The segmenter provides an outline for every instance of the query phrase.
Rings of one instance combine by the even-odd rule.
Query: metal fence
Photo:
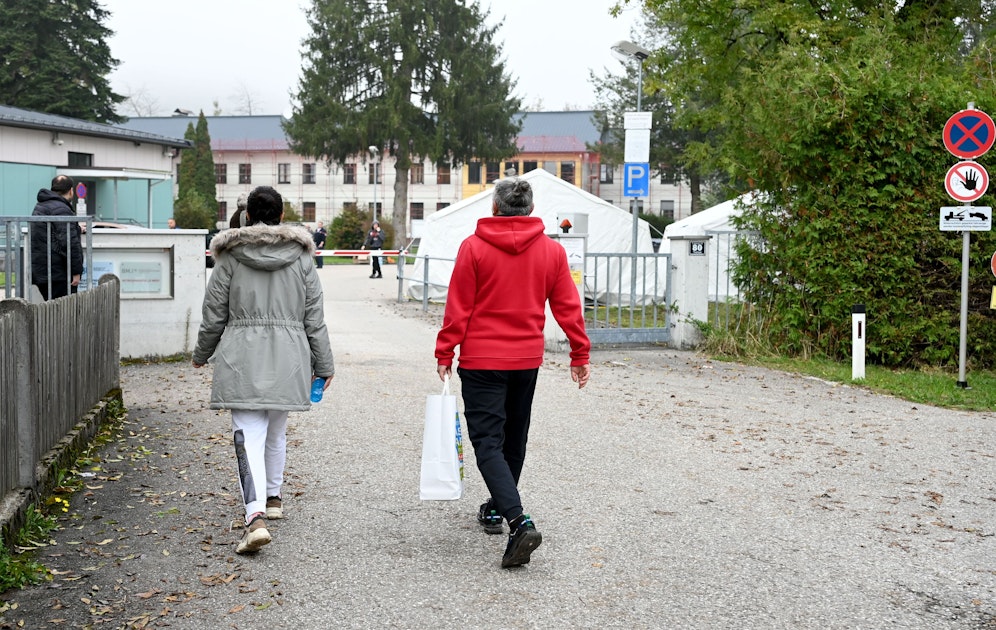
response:
[[[84,277],[88,279],[89,288],[96,285],[92,270],[92,229],[94,217],[90,216],[9,216],[0,218],[0,269],[2,273],[4,298],[16,297],[27,298],[30,294],[30,288],[33,283],[31,264],[31,232],[29,228],[32,223],[45,223],[46,243],[51,244],[54,239],[53,227],[61,224],[80,223],[85,225],[82,241],[84,268]],[[65,229],[66,251],[70,251],[70,231]],[[51,254],[49,253],[47,267],[52,268]],[[67,278],[72,275],[67,268]],[[52,247],[45,248],[50,252]]]
[[[709,323],[718,328],[729,330],[735,328],[738,322],[735,321],[745,314],[742,288],[734,282],[733,266],[737,258],[737,249],[742,241],[755,239],[759,236],[756,231],[733,230],[707,230],[706,234],[711,237],[712,247],[709,263],[708,297],[710,305]]]
[[[52,449],[69,435],[83,418],[108,395],[120,388],[119,316],[120,282],[115,276],[107,275],[91,290],[38,304],[15,298],[0,301],[0,419],[0,498],[21,487],[37,491],[37,467]]]
[[[588,253],[583,281],[586,330],[593,344],[667,343],[670,339],[670,254],[646,253]],[[416,262],[421,264],[420,272],[410,276],[406,275],[406,256],[400,255],[398,261],[398,302],[407,299],[406,285],[410,283],[419,287],[423,312],[429,309],[431,289],[445,289],[449,284],[431,280],[429,270],[444,264],[451,269],[454,258],[416,256]]]

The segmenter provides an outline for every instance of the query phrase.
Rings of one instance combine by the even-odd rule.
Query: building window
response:
[[[467,162],[468,184],[481,184],[481,162]]]
[[[251,184],[252,182],[251,164],[243,163],[239,165],[239,184]]]
[[[570,183],[575,184],[575,162],[561,162],[560,167],[561,172],[560,177],[561,179]]]
[[[227,164],[223,163],[219,164],[216,163],[214,166],[215,170],[215,184],[227,184]]]
[[[437,202],[436,207],[436,211],[442,210],[450,205],[450,203],[446,202]]]
[[[674,220],[675,202],[674,200],[660,200],[660,213],[661,217],[672,221]]]
[[[437,171],[436,180],[437,185],[449,185],[451,176],[451,170],[449,165],[442,165],[437,167]]]
[[[500,163],[494,162],[491,163],[487,163],[486,168],[486,183],[490,184],[501,178]]]
[[[70,152],[68,152],[68,166],[71,168],[89,168],[93,166],[93,154],[74,152]]]
[[[527,173],[536,170],[538,167],[538,161],[524,161],[523,164],[523,173]]]
[[[378,161],[377,163],[370,163],[370,168],[368,168],[368,184],[381,183],[381,165]],[[376,181],[374,180],[376,175]]]
[[[660,183],[672,185],[676,184],[678,180],[678,173],[677,169],[664,165],[660,165]]]
[[[555,177],[557,176],[558,163],[551,161],[544,161],[543,165],[543,169]]]
[[[278,163],[277,168],[277,184],[290,184],[290,163]]]
[[[410,218],[413,220],[419,220],[424,219],[424,204],[420,202],[414,202],[410,204]]]
[[[519,166],[518,162],[505,162],[502,172],[504,176],[516,176],[519,171]]]
[[[614,165],[604,164],[600,164],[600,183],[604,183],[609,184],[613,183],[614,169]]]
[[[226,222],[229,220],[227,206],[227,201],[220,201],[218,204],[217,215],[216,217],[217,221]]]
[[[356,175],[356,163],[348,163],[343,165],[343,184],[357,184]]]
[[[419,163],[417,164],[412,164],[410,168],[410,184],[424,184],[424,164]]]
[[[314,222],[316,217],[316,202],[303,202],[302,211],[303,217],[303,221],[308,222]]]
[[[302,184],[316,184],[316,163],[304,163],[302,166]]]

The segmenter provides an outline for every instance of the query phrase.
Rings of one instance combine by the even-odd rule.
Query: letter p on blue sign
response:
[[[649,187],[650,175],[649,163],[626,163],[624,166],[624,196],[629,197],[640,197],[649,196]]]

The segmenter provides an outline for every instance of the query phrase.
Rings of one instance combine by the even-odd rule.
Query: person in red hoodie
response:
[[[545,305],[548,301],[554,317],[567,336],[570,347],[570,375],[581,389],[587,384],[590,374],[588,339],[578,290],[571,276],[564,248],[545,234],[542,219],[529,216],[534,208],[531,185],[523,179],[507,178],[495,183],[491,217],[479,219],[475,233],[464,240],[459,248],[449,286],[443,323],[436,340],[437,372],[442,380],[450,376],[456,346],[460,346],[458,370],[469,436],[475,451],[477,466],[491,494],[478,513],[478,520],[488,534],[502,534],[502,517],[508,522],[510,533],[501,566],[507,568],[529,563],[531,554],[543,541],[530,516],[524,513],[517,487],[524,461],[535,385],[544,354]]]

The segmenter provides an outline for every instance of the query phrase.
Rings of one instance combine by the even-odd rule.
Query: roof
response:
[[[557,112],[522,112],[516,115],[516,120],[523,123],[517,141],[520,151],[528,153],[557,153],[586,151],[586,144],[595,144],[602,141],[602,135],[595,123],[593,110]],[[257,115],[253,116],[206,116],[212,149],[217,151],[230,150],[270,150],[289,151],[289,142],[283,129],[284,117],[279,115]],[[183,138],[188,126],[197,122],[197,116],[134,117],[120,124],[122,128],[174,137]]]
[[[285,119],[279,115],[258,115],[256,116],[206,116],[212,149],[217,151],[230,150],[289,150],[289,143],[281,125]],[[172,135],[183,138],[189,125],[197,125],[197,116],[169,116],[167,117],[152,117],[132,118],[120,124],[121,127],[153,133]]]
[[[85,136],[153,143],[182,148],[190,146],[188,142],[183,139],[183,135],[159,134],[145,130],[121,128],[117,126],[27,110],[8,106],[0,105],[0,125],[10,127],[69,133]]]
[[[587,151],[587,144],[597,144],[602,141],[602,136],[594,121],[594,110],[581,110],[579,111],[549,112],[522,112],[517,117],[522,123],[522,128],[517,139],[517,145],[521,153],[574,153]]]

